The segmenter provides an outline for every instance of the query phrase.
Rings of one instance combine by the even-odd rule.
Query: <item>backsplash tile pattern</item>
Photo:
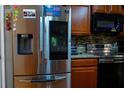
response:
[[[110,44],[116,42],[118,39],[119,38],[115,35],[109,35],[101,33],[102,34],[93,34],[89,36],[74,36],[73,34],[72,39],[72,45],[77,45],[90,44]]]

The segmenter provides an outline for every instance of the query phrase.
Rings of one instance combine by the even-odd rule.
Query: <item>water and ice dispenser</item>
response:
[[[33,35],[31,34],[17,34],[17,51],[19,55],[24,55],[33,54]]]

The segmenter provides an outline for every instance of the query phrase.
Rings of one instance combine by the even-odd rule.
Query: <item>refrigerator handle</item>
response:
[[[66,79],[66,76],[55,76],[55,80],[58,81],[56,80],[61,80]]]
[[[66,79],[66,76],[55,76],[55,78],[53,79],[47,79],[49,80],[45,79],[47,80],[39,79],[25,79],[19,80],[19,82],[30,83],[40,83],[51,82],[61,80]]]
[[[35,80],[29,79],[21,79],[23,80],[19,80],[19,82],[28,83],[39,83],[52,82],[56,80],[51,80],[53,79],[49,80],[47,80],[35,79],[37,80],[33,79]]]

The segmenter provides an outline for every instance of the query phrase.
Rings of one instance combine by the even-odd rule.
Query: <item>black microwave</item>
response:
[[[91,24],[92,28],[92,30],[91,28],[92,32],[98,32],[96,33],[101,32],[111,32],[116,33],[124,31],[123,30],[123,16],[119,14],[112,14],[100,13],[96,13],[92,15],[92,26]]]

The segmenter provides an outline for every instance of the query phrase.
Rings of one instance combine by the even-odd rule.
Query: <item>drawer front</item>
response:
[[[72,60],[72,67],[87,66],[97,66],[97,59],[75,59],[77,60]]]
[[[70,76],[70,74],[64,74],[58,75],[60,74],[56,75],[53,75],[57,78],[55,80],[53,79],[49,80],[45,79],[42,78],[45,76],[41,75],[44,76],[40,78],[36,78],[40,76],[15,76],[14,79],[14,88],[64,88],[68,87],[67,80],[68,82],[68,76]]]

